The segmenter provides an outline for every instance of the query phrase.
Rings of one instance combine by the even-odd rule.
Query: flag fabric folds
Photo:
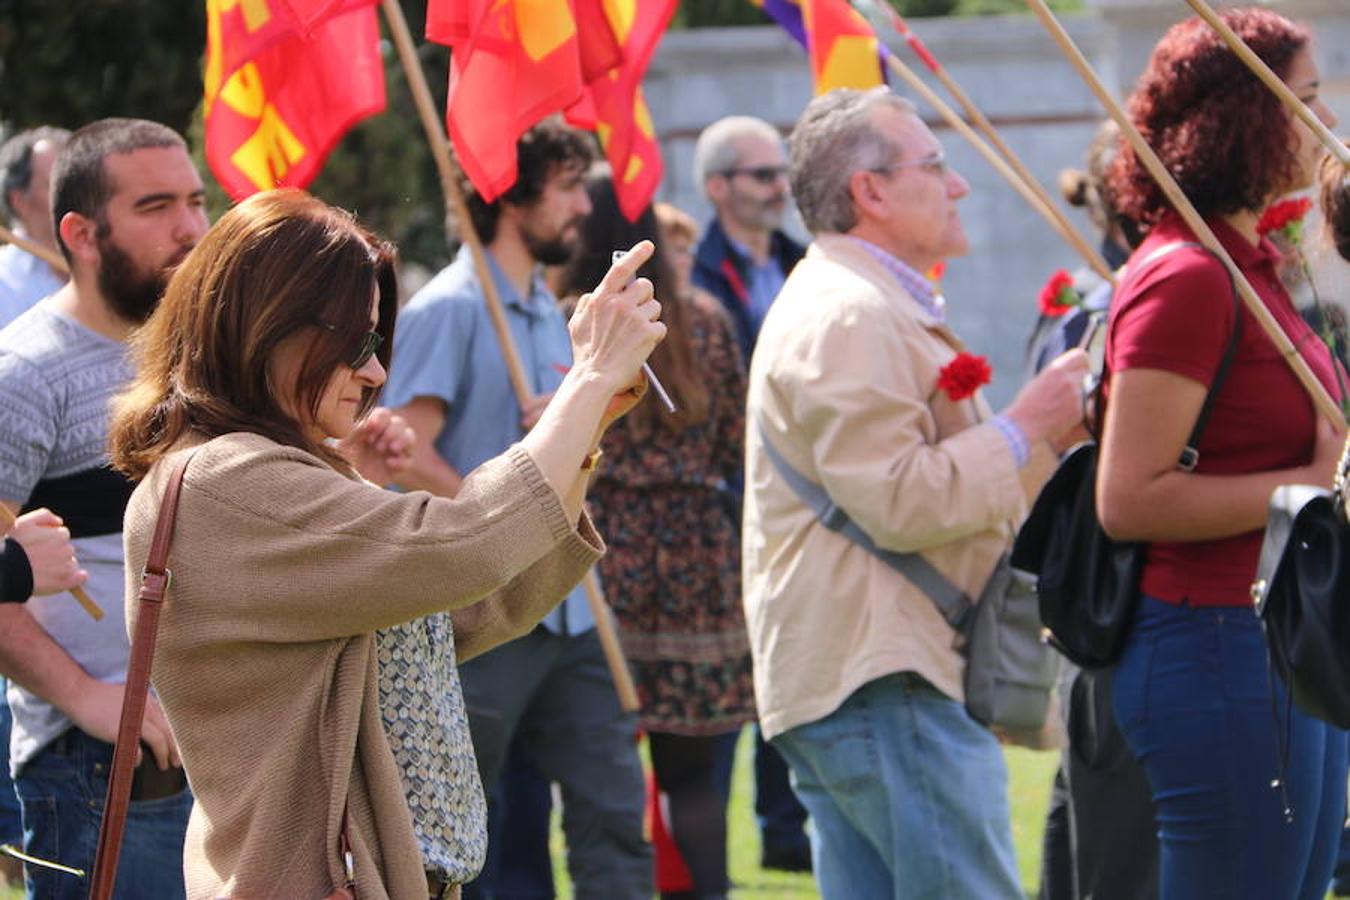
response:
[[[750,0],[782,27],[809,52],[816,95],[841,87],[865,89],[885,84],[885,72],[880,41],[866,19],[844,0]]]
[[[317,174],[330,151],[353,124],[384,109],[386,96],[374,0],[207,0],[208,33],[204,107],[207,163],[222,185],[235,200],[278,186],[305,187]]]
[[[641,82],[651,55],[674,10],[676,0],[430,0],[425,31],[428,39],[451,46],[450,86],[447,107],[447,129],[466,175],[483,198],[491,202],[511,188],[517,177],[515,146],[522,134],[549,114],[562,113],[573,126],[595,130],[613,167],[622,207],[633,218],[649,203],[664,173],[649,111],[641,94]]]

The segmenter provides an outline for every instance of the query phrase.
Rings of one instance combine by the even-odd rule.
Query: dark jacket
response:
[[[757,334],[749,312],[747,283],[749,262],[730,242],[715,216],[710,223],[697,249],[692,278],[694,284],[716,296],[729,312],[735,324],[744,359],[748,365]],[[771,234],[770,254],[777,261],[785,277],[804,255],[804,248],[779,230]]]

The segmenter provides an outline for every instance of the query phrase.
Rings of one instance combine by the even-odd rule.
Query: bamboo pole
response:
[[[81,606],[96,622],[103,619],[104,613],[100,606],[92,599],[82,587],[77,586],[70,589],[69,593],[78,601]],[[16,523],[16,517],[6,505],[0,503],[0,531],[7,534],[13,529]]]
[[[1031,189],[987,143],[911,69],[893,54],[888,52],[886,58],[889,67],[917,93],[975,148],[1006,182],[1072,246],[1080,252],[1091,265],[1096,254],[1071,227],[1061,227],[1050,210]],[[1114,284],[1114,274],[1103,260],[1099,266],[1093,265],[1094,270],[1105,279]]]
[[[1114,286],[1115,280],[1114,272],[1097,249],[1082,238],[1049,194],[1006,142],[965,91],[961,88],[896,11],[887,4],[879,5],[872,0],[853,0],[854,4],[867,6],[878,16],[887,14],[893,28],[962,108],[965,115],[996,149],[1016,175],[1038,200],[1040,205],[1032,205],[1049,221],[1052,226],[1083,258],[1092,270]]]
[[[1222,19],[1204,0],[1185,0],[1196,12],[1219,36],[1225,43],[1277,97],[1289,111],[1302,120],[1332,155],[1336,157],[1343,167],[1350,168],[1350,150],[1289,87]]]
[[[1317,378],[1211,230],[1188,200],[1174,179],[1119,105],[1106,89],[1078,48],[1042,0],[1026,0],[1033,12],[1113,119],[1176,210],[1201,243],[1218,257],[1228,269],[1244,303],[1273,342],[1310,396],[1319,412],[1342,433],[1347,429],[1344,412]]]
[[[57,273],[63,275],[69,275],[68,266],[63,258],[57,253],[46,247],[26,238],[22,237],[0,224],[0,242],[11,244],[45,262]]]
[[[397,0],[381,0],[383,10],[435,161],[448,211],[458,223],[461,235],[469,249],[478,280],[483,289],[486,304],[516,398],[523,408],[534,396],[509,328],[480,237],[473,226],[450,152],[450,147],[419,61],[408,25]],[[593,569],[582,578],[588,604],[623,710],[633,712],[639,708],[637,693],[611,617]]]

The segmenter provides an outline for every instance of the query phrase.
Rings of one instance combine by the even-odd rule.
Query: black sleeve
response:
[[[4,540],[3,551],[0,551],[0,602],[22,603],[31,597],[34,587],[32,570],[26,553],[21,545],[10,537]]]

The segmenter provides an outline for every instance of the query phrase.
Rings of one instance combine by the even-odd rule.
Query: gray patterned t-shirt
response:
[[[486,803],[475,758],[454,653],[453,628],[449,613],[439,613],[377,632],[380,700],[386,734],[402,774],[414,825],[427,866],[451,884],[471,881],[482,868],[487,848]]]
[[[94,677],[108,683],[123,683],[129,655],[124,609],[122,517],[132,485],[106,466],[110,400],[126,385],[132,373],[125,346],[50,310],[46,301],[30,309],[0,332],[0,499],[18,502],[28,509],[46,505],[65,519],[79,563],[90,573],[85,590],[104,609],[104,618],[96,623],[69,595],[57,595],[28,605],[29,612],[77,663]],[[68,718],[54,707],[11,682],[7,696],[13,715],[11,767],[16,774],[24,764],[71,725]]]

